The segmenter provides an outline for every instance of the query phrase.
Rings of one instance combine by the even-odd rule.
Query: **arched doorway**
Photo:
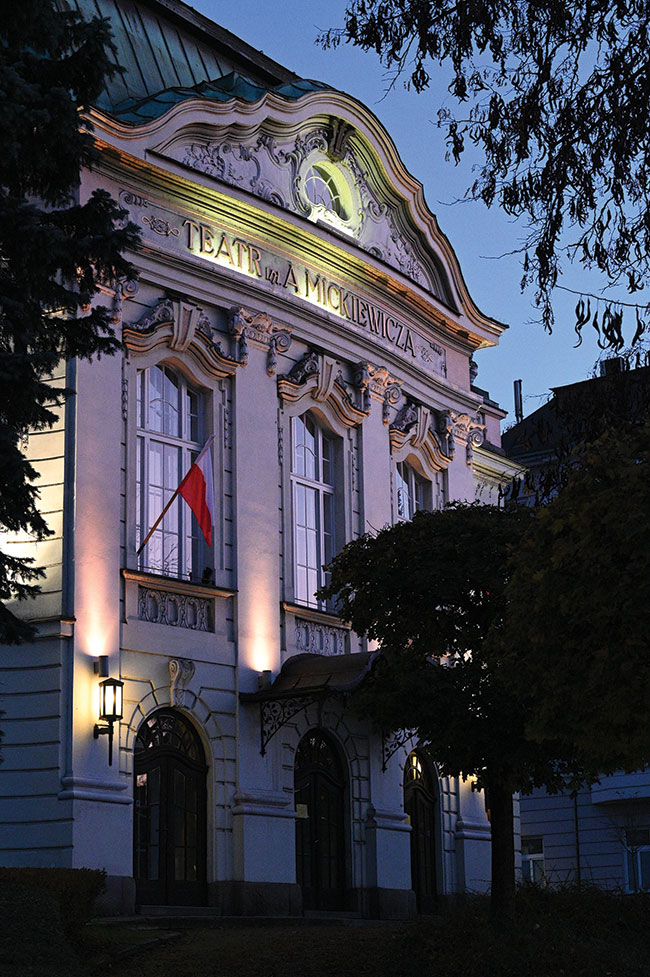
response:
[[[436,847],[438,791],[432,780],[427,764],[414,752],[410,752],[405,767],[404,790],[404,803],[405,813],[409,816],[411,828],[410,842],[412,887],[415,893],[418,913],[430,914],[435,911],[437,899],[437,856]]]
[[[296,752],[294,779],[296,810],[296,855],[297,881],[302,887],[304,909],[327,910],[345,909],[345,807],[346,779],[343,764],[333,743],[322,730],[311,730],[301,741]]]
[[[156,712],[141,725],[136,739],[134,765],[134,873],[136,881],[136,897],[139,905],[204,905],[206,900],[206,767],[204,751],[197,732],[187,719],[172,709],[162,709]]]

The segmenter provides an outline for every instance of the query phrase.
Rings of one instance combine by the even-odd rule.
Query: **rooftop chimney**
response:
[[[517,423],[523,420],[523,410],[522,387],[522,379],[514,380],[514,398],[515,418]]]

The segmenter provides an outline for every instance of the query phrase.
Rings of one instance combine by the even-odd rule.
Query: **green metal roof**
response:
[[[191,87],[177,86],[171,87],[139,99],[129,98],[112,107],[106,106],[107,111],[118,120],[129,125],[140,125],[161,116],[176,104],[186,100],[199,98],[225,102],[235,99],[251,103],[257,102],[269,92],[288,100],[297,100],[307,93],[330,88],[327,84],[316,81],[300,79],[268,88],[257,84],[236,72],[232,72],[225,76],[214,80],[201,82]]]
[[[107,18],[111,26],[117,61],[124,71],[107,80],[105,89],[97,101],[97,107],[112,114],[118,105],[121,111],[132,111],[140,102],[143,115],[132,119],[133,123],[160,115],[156,102],[169,106],[180,99],[200,95],[221,100],[233,97],[256,100],[268,90],[275,90],[289,98],[300,97],[291,86],[303,84],[296,74],[197,12],[181,0],[55,0],[60,8],[77,11],[86,19],[98,16]],[[234,86],[229,95],[222,84]],[[260,89],[253,97],[247,87]],[[151,108],[144,106],[152,100]],[[287,94],[281,91],[287,85]]]

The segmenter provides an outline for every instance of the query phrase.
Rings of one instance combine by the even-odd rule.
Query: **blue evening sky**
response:
[[[549,336],[538,322],[532,292],[522,295],[519,286],[522,272],[518,256],[509,254],[516,247],[526,228],[517,225],[495,207],[488,211],[482,203],[468,202],[455,203],[473,179],[470,159],[458,166],[446,161],[443,133],[435,125],[437,107],[448,97],[444,85],[419,95],[405,89],[401,80],[386,94],[388,81],[376,55],[347,46],[325,52],[313,43],[320,29],[343,24],[344,0],[259,0],[247,3],[218,0],[191,0],[194,8],[303,77],[322,80],[360,100],[373,111],[389,131],[408,170],[422,182],[428,204],[457,253],[471,295],[483,312],[509,325],[498,347],[478,353],[478,383],[510,413],[505,423],[513,422],[513,379],[522,378],[525,415],[535,410],[545,399],[550,387],[586,378],[600,353],[588,327],[582,347],[574,350],[574,308],[578,297],[557,291],[555,332]],[[583,273],[570,267],[565,270],[564,285],[575,288],[585,287]],[[592,280],[592,291],[599,284]]]

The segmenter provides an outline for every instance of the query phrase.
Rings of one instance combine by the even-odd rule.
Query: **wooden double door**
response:
[[[321,910],[332,911],[346,909],[345,836],[345,810],[346,780],[342,762],[332,741],[321,730],[313,730],[302,739],[296,753],[294,781],[296,809],[296,853],[297,881],[302,887],[303,907],[308,910]]]
[[[206,898],[206,768],[204,751],[196,730],[181,714],[171,709],[161,709],[142,724],[136,740],[134,766],[135,787],[134,834],[134,870],[138,905],[170,905],[174,906],[205,905]]]

